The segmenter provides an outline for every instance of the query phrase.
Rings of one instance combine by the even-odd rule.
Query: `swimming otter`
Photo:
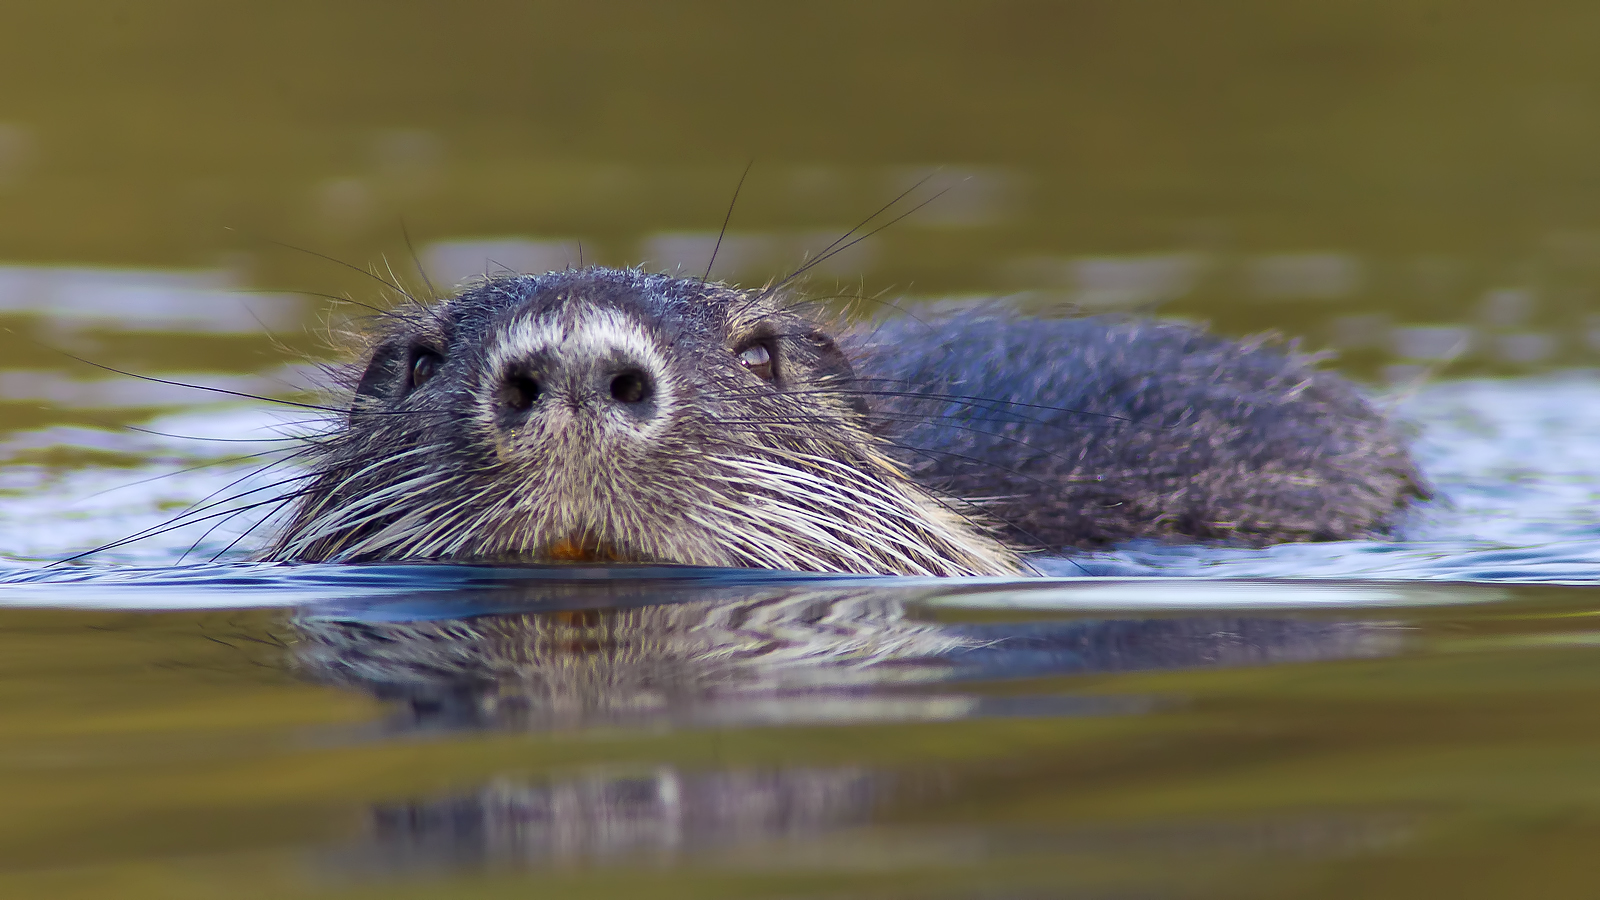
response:
[[[1141,536],[1264,542],[1367,537],[1388,530],[1422,483],[1397,432],[1338,375],[1313,369],[1313,358],[1261,341],[1233,342],[1180,325],[1100,319],[1031,320],[995,307],[947,309],[836,337],[779,294],[631,270],[589,269],[483,279],[447,302],[406,307],[379,317],[363,363],[349,372],[350,411],[309,447],[310,473],[267,557],[299,560],[634,561],[833,572],[927,575],[1015,574],[1026,570],[1022,551],[1100,545]]]

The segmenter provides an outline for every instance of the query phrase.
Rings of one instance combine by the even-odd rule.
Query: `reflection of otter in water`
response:
[[[776,840],[815,839],[832,830],[869,821],[887,801],[926,791],[926,786],[896,784],[909,779],[863,768],[789,768],[694,772],[663,766],[645,771],[603,771],[548,781],[499,779],[470,793],[376,806],[370,813],[371,835],[364,854],[345,854],[345,862],[403,870],[421,866],[509,862],[524,864],[602,860],[643,854],[659,858]]]
[[[1150,700],[1135,696],[1025,695],[964,690],[961,682],[1017,676],[1268,663],[1375,656],[1395,652],[1400,634],[1383,625],[1298,618],[1222,617],[964,624],[918,621],[902,608],[928,590],[792,584],[696,591],[718,599],[547,612],[493,613],[446,619],[385,620],[381,607],[366,615],[305,612],[294,620],[294,658],[308,676],[403,702],[409,709],[390,723],[402,729],[539,729],[591,724],[736,726],[813,723],[934,721],[997,715],[1130,714],[1149,709]],[[884,811],[946,793],[955,774],[940,768],[776,767],[721,770],[657,766],[640,769],[610,768],[532,778],[516,772],[469,790],[383,802],[370,809],[368,836],[332,857],[338,867],[403,871],[431,865],[546,864],[632,858],[669,859],[685,854],[792,854],[795,840],[814,846],[833,830],[872,822]],[[551,604],[593,602],[635,603],[671,589],[662,581],[594,580],[537,584],[527,596]],[[464,595],[433,604],[442,611],[474,600]]]
[[[951,689],[966,679],[1252,664],[1373,656],[1394,652],[1400,639],[1393,628],[1368,623],[1257,617],[1199,617],[954,625],[919,620],[904,613],[903,601],[918,594],[865,587],[772,587],[714,599],[627,608],[601,608],[400,621],[307,613],[294,620],[293,660],[308,677],[410,704],[404,728],[528,728],[640,721],[718,723],[939,720],[1024,711],[1028,704],[1015,698],[982,698]],[[1098,698],[1051,697],[1036,712],[1110,712],[1130,705]],[[620,587],[600,581],[586,586],[595,599]]]
[[[377,804],[369,810],[366,836],[322,857],[343,872],[376,870],[396,874],[437,867],[660,863],[691,858],[700,864],[844,870],[881,869],[885,864],[942,865],[992,856],[1011,845],[1103,860],[1108,854],[1191,860],[1213,852],[1263,857],[1341,855],[1392,847],[1415,835],[1418,812],[1327,808],[1286,815],[1160,818],[1048,824],[948,822],[931,829],[907,822],[906,812],[947,798],[982,796],[1039,773],[989,768],[893,769],[795,767],[698,771],[660,765],[646,770],[606,767],[549,779],[503,776],[470,791]],[[873,834],[862,826],[889,826]]]
[[[948,653],[978,642],[939,626],[904,618],[900,602],[871,589],[811,590],[789,588],[749,592],[737,599],[705,600],[653,606],[474,616],[470,618],[392,622],[309,616],[296,619],[295,661],[315,679],[359,687],[382,697],[408,700],[422,725],[452,727],[484,725],[524,727],[658,716],[709,715],[724,719],[762,715],[749,705],[781,700],[790,707],[828,701],[832,692],[877,684],[937,680],[949,669]]]
[[[745,292],[689,279],[594,268],[570,272],[488,279],[449,301],[384,314],[361,368],[352,374],[350,414],[310,447],[311,473],[269,555],[284,559],[606,560],[886,574],[1009,574],[1024,569],[1018,549],[1090,546],[1145,536],[1233,540],[1251,543],[1358,537],[1383,532],[1421,487],[1395,430],[1342,379],[1290,349],[1226,340],[1173,324],[1031,319],[996,310],[949,310],[928,321],[905,319],[868,334],[833,336],[771,291]]]

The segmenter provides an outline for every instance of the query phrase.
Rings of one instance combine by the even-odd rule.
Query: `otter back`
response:
[[[1315,358],[1262,339],[1232,341],[1177,324],[1107,318],[1037,319],[990,305],[894,321],[869,334],[859,367],[863,381],[886,388],[879,402],[894,436],[898,455],[916,480],[940,492],[983,501],[1014,541],[1046,547],[1088,547],[1144,538],[1223,540],[1251,544],[1370,537],[1388,532],[1408,502],[1427,493],[1399,433],[1344,377],[1314,368]]]

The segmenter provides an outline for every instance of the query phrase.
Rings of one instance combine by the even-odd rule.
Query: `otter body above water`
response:
[[[363,361],[351,370],[349,412],[309,448],[311,470],[268,556],[300,560],[629,561],[859,573],[959,575],[1021,573],[1025,551],[1099,546],[1142,537],[1264,543],[1365,537],[1385,533],[1423,487],[1400,436],[1349,383],[1290,348],[1224,339],[1181,325],[1141,321],[1029,318],[994,305],[940,310],[834,334],[780,295],[633,271],[592,269],[484,280],[449,300],[381,315]]]

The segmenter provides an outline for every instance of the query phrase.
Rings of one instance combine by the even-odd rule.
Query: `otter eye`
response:
[[[427,350],[417,350],[412,362],[409,375],[410,381],[409,387],[413,389],[419,387],[434,376],[438,369],[441,359],[437,353]]]
[[[774,380],[774,370],[770,350],[763,344],[755,344],[739,353],[739,360],[751,373],[764,380],[770,381]]]
[[[498,400],[504,406],[517,411],[525,411],[531,408],[541,395],[542,388],[539,382],[529,375],[521,373],[511,373],[504,378],[498,392]]]

